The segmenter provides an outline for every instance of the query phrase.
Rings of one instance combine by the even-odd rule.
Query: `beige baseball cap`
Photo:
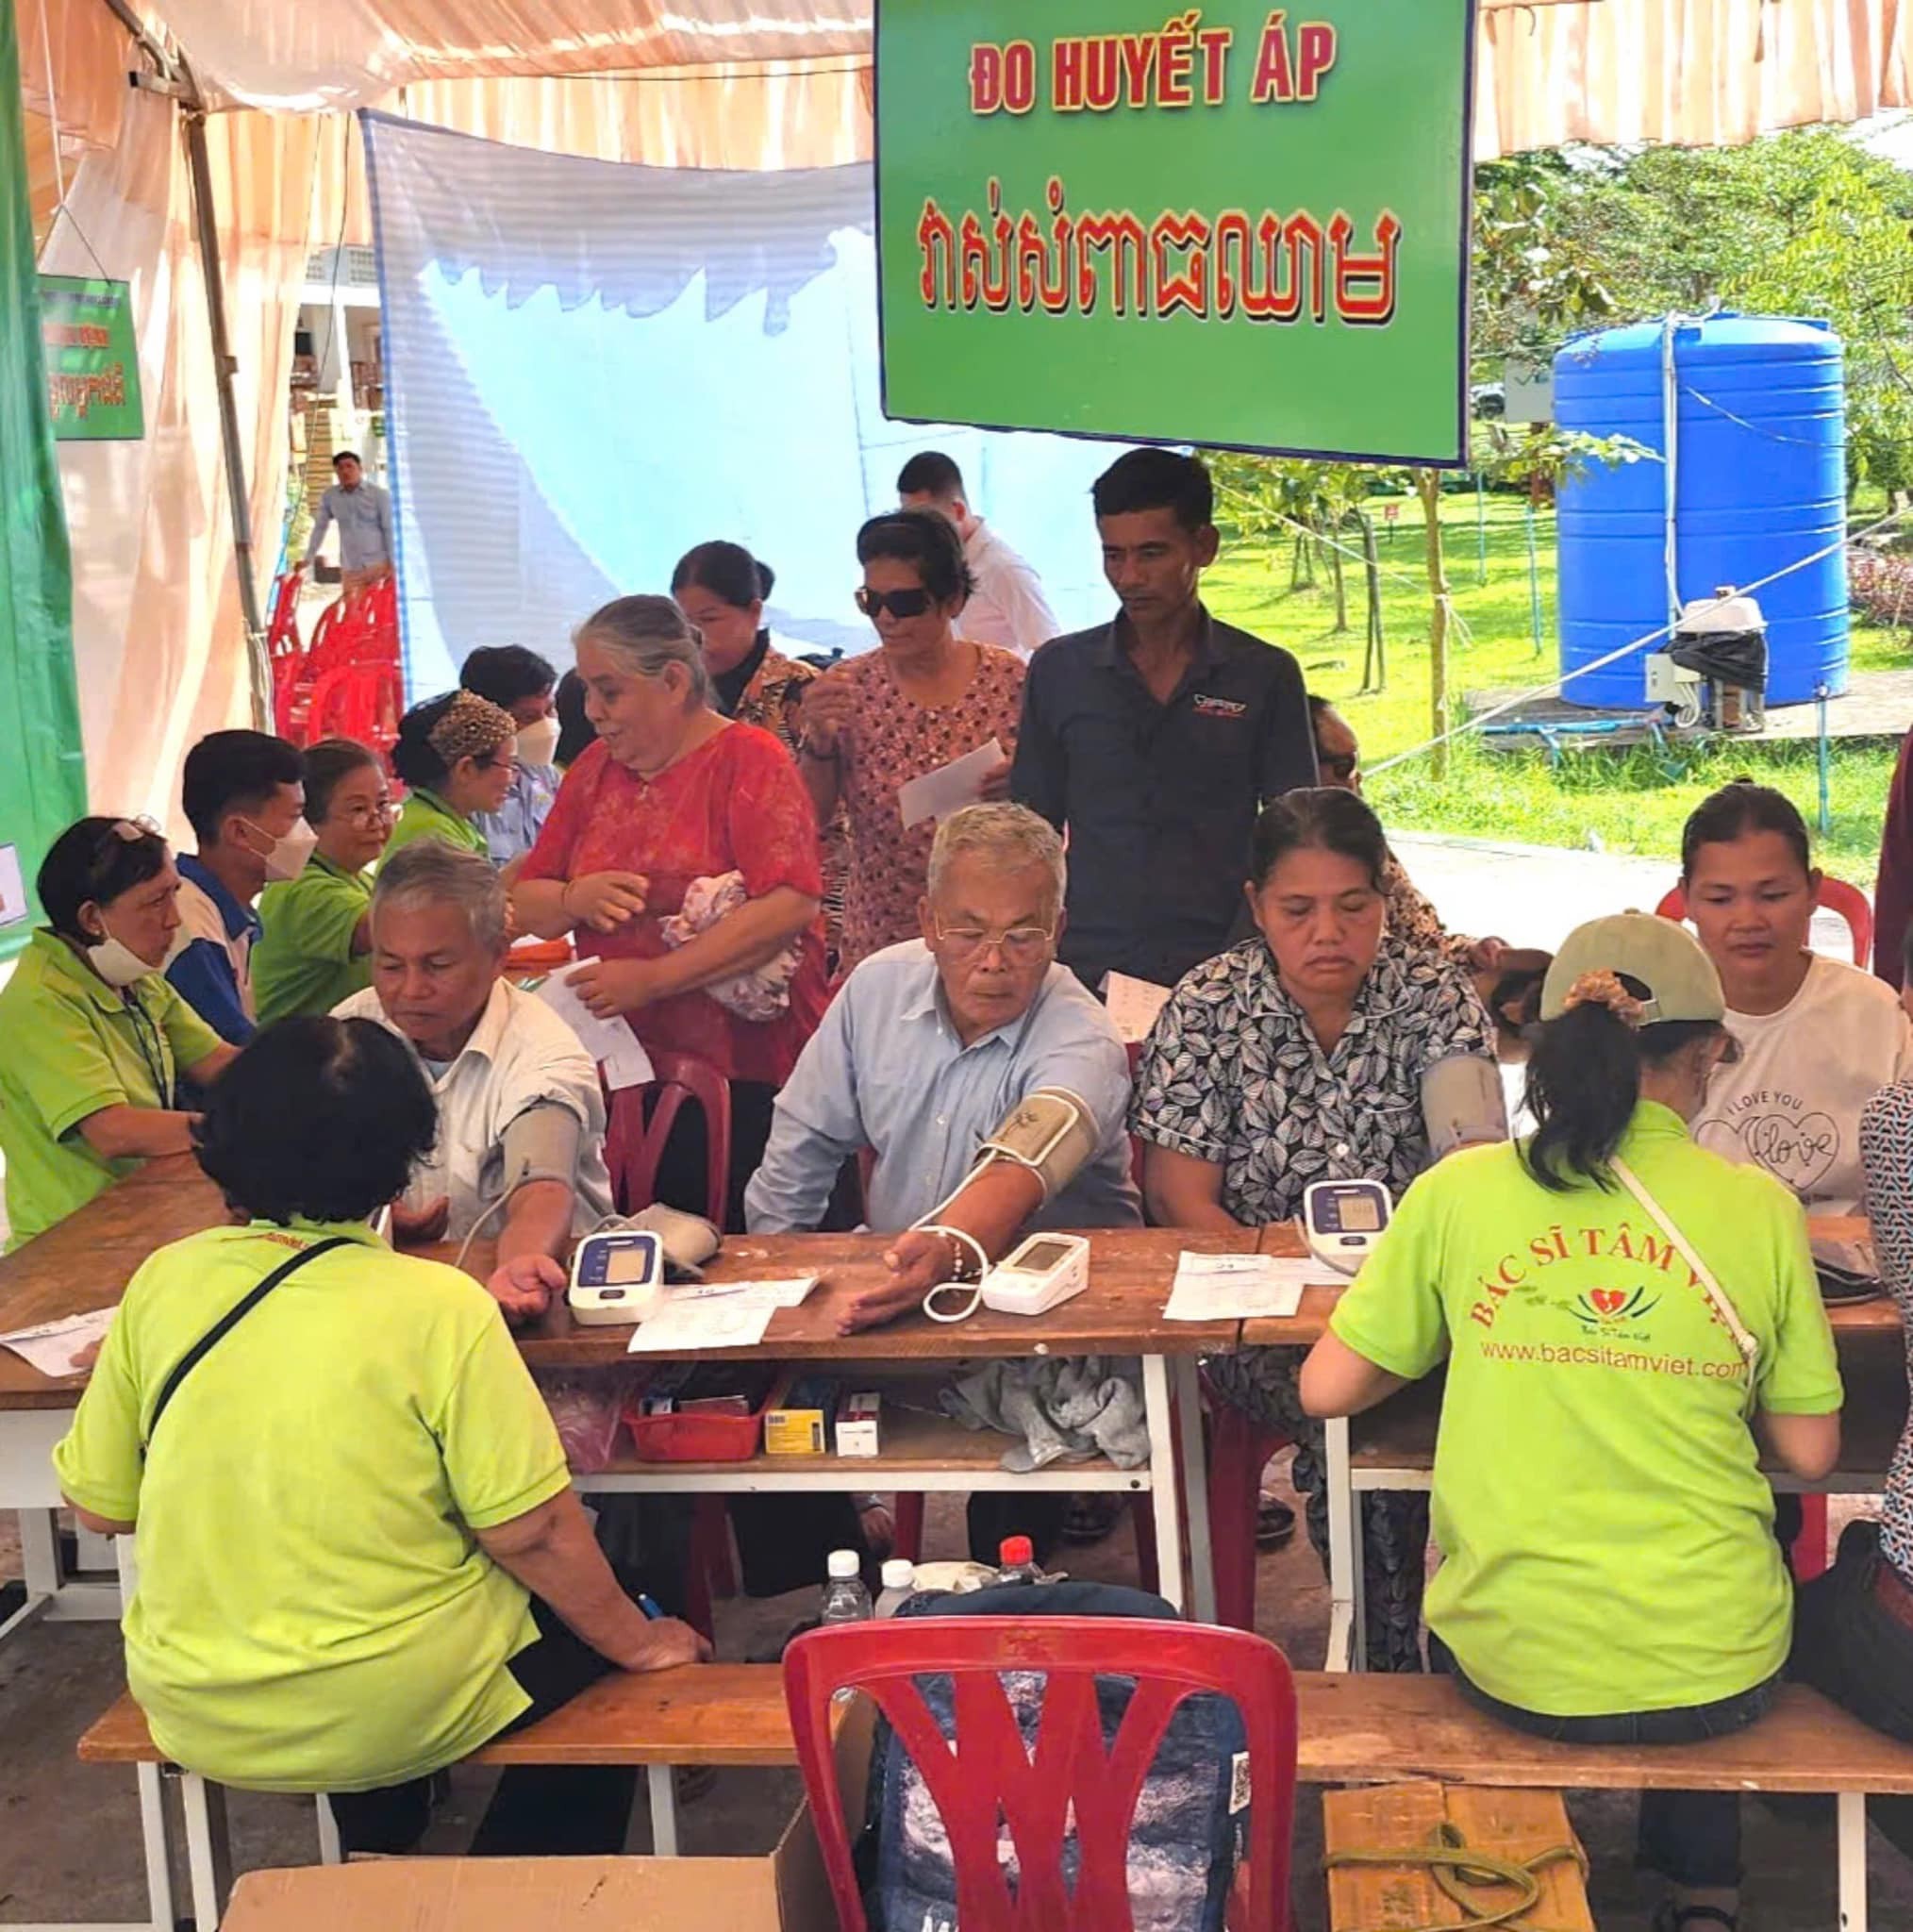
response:
[[[1543,982],[1540,1010],[1543,1022],[1558,1018],[1567,1008],[1570,991],[1585,974],[1606,972],[1623,975],[1648,990],[1640,1020],[1642,1025],[1672,1021],[1722,1022],[1726,1008],[1718,973],[1703,948],[1684,925],[1657,916],[1632,910],[1585,923],[1571,933],[1556,953]]]

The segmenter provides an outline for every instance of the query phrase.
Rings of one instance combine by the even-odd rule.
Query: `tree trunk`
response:
[[[1424,512],[1426,566],[1432,600],[1430,644],[1431,736],[1443,741],[1450,726],[1450,702],[1448,681],[1449,586],[1446,577],[1439,516],[1440,476],[1438,471],[1423,469],[1415,471],[1416,489]],[[1433,749],[1433,772],[1439,783],[1448,776],[1448,747],[1442,741]]]
[[[1384,691],[1387,686],[1386,646],[1377,541],[1373,517],[1365,510],[1358,513],[1362,533],[1368,612],[1368,641],[1362,688],[1364,693]]]
[[[1328,546],[1328,561],[1332,576],[1335,608],[1333,634],[1341,635],[1349,631],[1348,600],[1342,550],[1339,542],[1340,527],[1339,523]]]

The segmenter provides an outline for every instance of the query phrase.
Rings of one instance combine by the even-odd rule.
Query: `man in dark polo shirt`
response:
[[[1011,782],[1012,796],[1069,833],[1068,922],[1058,956],[1094,991],[1112,971],[1169,987],[1249,930],[1244,892],[1254,824],[1263,803],[1319,779],[1304,677],[1290,654],[1213,619],[1199,599],[1199,577],[1218,554],[1210,477],[1200,459],[1157,447],[1128,452],[1100,477],[1092,492],[1106,577],[1123,608],[1110,625],[1053,640],[1038,651],[1029,667]]]

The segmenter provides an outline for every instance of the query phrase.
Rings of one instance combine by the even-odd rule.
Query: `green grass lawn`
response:
[[[1749,773],[1788,791],[1814,824],[1820,806],[1814,745],[1737,741],[1705,749],[1570,752],[1556,771],[1541,751],[1489,754],[1466,739],[1452,750],[1447,783],[1438,784],[1425,756],[1372,778],[1367,791],[1387,823],[1400,827],[1575,847],[1597,841],[1607,850],[1672,858],[1687,813],[1710,789]],[[1388,658],[1387,690],[1359,697],[1365,650],[1365,602],[1360,562],[1348,560],[1349,632],[1335,635],[1333,588],[1319,562],[1314,588],[1291,589],[1292,548],[1225,545],[1223,558],[1205,578],[1205,594],[1215,613],[1292,651],[1313,690],[1333,699],[1354,724],[1371,766],[1430,737],[1427,634],[1429,611],[1420,506],[1403,498],[1392,541],[1378,515]],[[1457,722],[1464,692],[1543,684],[1557,672],[1554,511],[1544,508],[1535,519],[1543,647],[1536,653],[1522,505],[1512,497],[1489,495],[1486,517],[1486,583],[1482,579],[1475,498],[1458,493],[1442,500],[1450,590],[1467,632],[1450,638],[1450,685]],[[1830,869],[1870,885],[1894,747],[1862,745],[1834,753],[1829,786],[1832,825],[1823,848]],[[1913,650],[1906,635],[1855,625],[1852,665],[1856,672],[1904,666]]]

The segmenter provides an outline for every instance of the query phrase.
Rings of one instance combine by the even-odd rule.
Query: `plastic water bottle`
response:
[[[879,1620],[888,1619],[895,1614],[902,1605],[914,1595],[915,1566],[909,1559],[893,1557],[884,1562],[881,1572],[882,1591],[876,1602],[874,1615]]]
[[[1032,1540],[1025,1536],[1012,1536],[1002,1541],[999,1550],[1000,1566],[996,1581],[1000,1584],[1035,1583],[1042,1580],[1042,1574],[1035,1562]]]
[[[872,1599],[860,1576],[860,1559],[855,1551],[840,1550],[829,1554],[827,1565],[828,1577],[822,1600],[820,1622],[824,1624],[867,1621],[873,1616]]]

